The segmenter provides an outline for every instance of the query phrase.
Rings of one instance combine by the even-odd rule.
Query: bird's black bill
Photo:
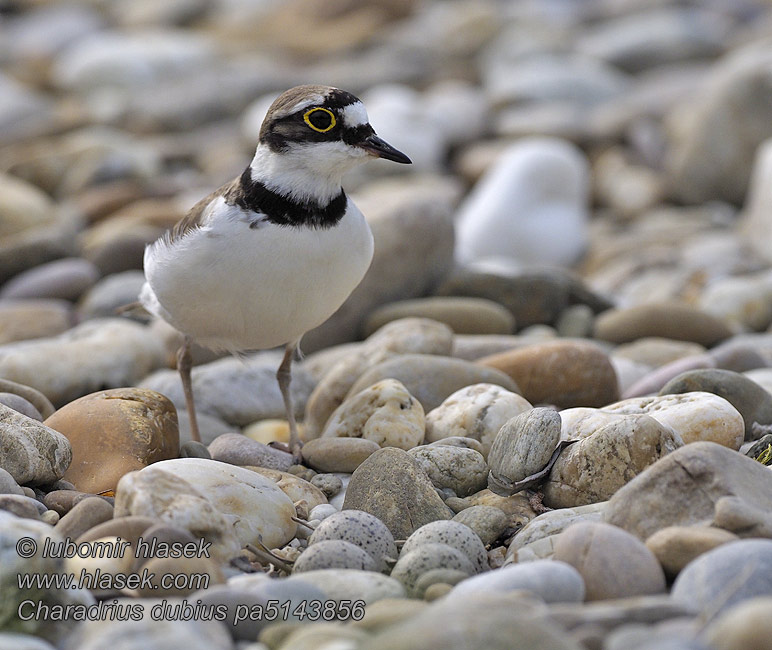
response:
[[[359,146],[377,157],[403,164],[411,164],[412,162],[409,157],[390,145],[379,137],[373,134],[369,136],[359,144]]]

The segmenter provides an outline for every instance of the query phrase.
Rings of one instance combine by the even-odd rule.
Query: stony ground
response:
[[[667,1],[633,0],[402,0],[384,1],[118,0],[6,1],[0,13],[0,650],[139,648],[151,650],[473,649],[500,650],[744,650],[772,647],[772,52],[772,10],[764,0]],[[240,172],[249,160],[266,107],[280,91],[307,82],[337,85],[361,96],[379,135],[414,158],[412,168],[374,162],[350,175],[345,186],[373,226],[377,252],[368,275],[343,308],[304,340],[305,360],[295,366],[293,390],[304,435],[303,466],[271,441],[287,439],[282,402],[274,376],[281,354],[271,350],[238,360],[195,349],[194,382],[205,444],[192,442],[173,358],[180,336],[166,325],[116,316],[116,308],[134,300],[143,281],[141,251],[202,196]]]

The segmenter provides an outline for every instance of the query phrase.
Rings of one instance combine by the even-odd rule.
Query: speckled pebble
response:
[[[488,475],[488,467],[482,454],[472,449],[446,445],[444,446],[422,446],[413,448],[408,452],[422,467],[435,487],[439,489],[450,489],[455,496],[466,497],[486,487]]]
[[[416,596],[416,583],[423,574],[430,570],[440,568],[447,568],[459,570],[471,575],[475,573],[475,569],[467,555],[455,548],[442,543],[434,542],[429,542],[417,545],[407,552],[403,551],[390,576],[400,581],[405,587],[409,595]]]
[[[425,525],[415,531],[405,542],[401,550],[400,559],[412,551],[426,544],[445,544],[463,553],[470,560],[475,572],[481,572],[488,569],[487,555],[484,546],[479,537],[472,529],[462,523],[451,521],[436,521]]]
[[[306,571],[335,568],[344,569],[356,569],[368,571],[377,571],[377,561],[367,552],[358,546],[344,540],[339,539],[335,540],[330,540],[318,541],[307,548],[294,563],[293,573],[300,573]]]
[[[396,559],[398,555],[393,536],[386,526],[376,517],[368,513],[357,510],[344,510],[327,516],[319,525],[309,539],[309,547],[319,542],[329,540],[341,540],[349,542],[367,552],[376,562],[376,570],[385,570],[387,559]]]

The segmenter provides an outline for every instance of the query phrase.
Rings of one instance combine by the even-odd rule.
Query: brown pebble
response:
[[[55,527],[62,537],[76,539],[94,527],[113,518],[113,506],[100,498],[93,495],[83,499],[61,518]]]

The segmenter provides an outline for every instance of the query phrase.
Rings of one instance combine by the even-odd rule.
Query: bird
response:
[[[291,366],[303,335],[328,319],[360,283],[372,261],[374,246],[372,233],[363,215],[342,189],[343,175],[354,167],[375,157],[410,165],[410,158],[378,136],[371,125],[364,104],[353,94],[332,86],[302,85],[286,90],[270,105],[260,129],[253,159],[240,175],[196,203],[183,218],[144,250],[145,279],[138,300],[149,313],[167,322],[183,335],[176,360],[190,423],[191,439],[201,441],[191,380],[191,344],[235,354],[284,346],[284,355],[276,373],[289,427],[289,450],[300,463],[300,442],[290,392]]]

